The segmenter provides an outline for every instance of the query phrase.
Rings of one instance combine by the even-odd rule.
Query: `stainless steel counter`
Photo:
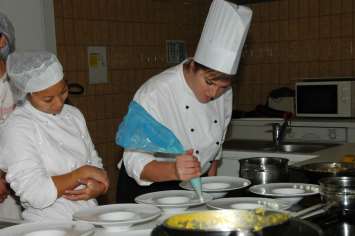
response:
[[[332,147],[338,146],[340,144],[324,143],[320,143],[298,142],[285,142],[276,147],[271,141],[257,140],[250,140],[235,139],[226,141],[223,145],[223,150],[247,151],[257,152],[284,153],[292,153],[307,154],[312,153]]]

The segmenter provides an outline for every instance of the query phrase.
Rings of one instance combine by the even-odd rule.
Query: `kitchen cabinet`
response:
[[[355,143],[355,119],[313,119],[307,118],[305,119],[297,118],[291,120],[291,124],[285,137],[285,141],[321,142],[336,143]],[[235,119],[231,121],[226,139],[268,140],[272,140],[272,132],[271,123],[281,123],[284,121],[279,118],[244,118],[242,119]]]

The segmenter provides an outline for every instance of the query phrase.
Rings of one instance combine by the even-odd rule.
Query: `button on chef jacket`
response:
[[[28,101],[22,106],[17,107],[1,128],[0,133],[0,168],[7,172],[6,178],[11,187],[20,198],[22,206],[25,208],[22,215],[25,220],[33,221],[54,220],[71,220],[73,212],[90,207],[96,206],[97,202],[93,199],[86,201],[71,201],[61,197],[57,199],[57,190],[51,176],[63,175],[76,169],[84,165],[89,164],[102,168],[102,164],[101,160],[98,156],[88,132],[84,118],[80,111],[72,106],[64,105],[62,112],[56,115],[48,114],[35,109]]]
[[[194,149],[194,155],[199,159],[203,173],[207,172],[211,164],[210,161],[216,160],[220,159],[222,149],[221,148],[229,122],[230,122],[232,109],[232,89],[228,89],[223,95],[205,104],[199,102],[185,80],[183,73],[183,63],[171,68],[170,68],[148,80],[137,92],[134,97],[134,100],[144,107],[146,111],[154,117],[159,122],[171,130],[182,144],[185,150]],[[128,175],[136,180],[139,185],[145,186],[153,183],[139,178],[145,165],[154,160],[167,161],[175,161],[167,158],[156,158],[150,154],[125,150],[123,156],[124,164]]]

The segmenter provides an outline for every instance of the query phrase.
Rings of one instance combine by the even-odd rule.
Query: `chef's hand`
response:
[[[9,193],[9,191],[7,183],[5,179],[5,176],[1,176],[0,179],[0,203],[2,203],[7,197]]]
[[[78,183],[84,186],[84,188],[73,190],[66,190],[64,194],[64,195],[61,196],[67,199],[74,201],[83,200],[87,200],[98,197],[99,196],[105,193],[106,193],[107,189],[106,189],[105,185],[100,182],[95,180],[96,179],[87,178],[89,179],[82,179],[78,180]]]
[[[89,165],[85,165],[77,169],[78,173],[78,178],[76,179],[82,179],[80,180],[87,179],[93,179],[101,183],[105,186],[105,192],[108,190],[109,186],[109,180],[107,174],[107,172],[103,169],[93,166]]]
[[[189,180],[195,177],[197,177],[201,175],[201,169],[199,160],[194,156],[193,155],[193,150],[189,150],[183,155],[177,156],[175,165],[177,178],[182,181]]]

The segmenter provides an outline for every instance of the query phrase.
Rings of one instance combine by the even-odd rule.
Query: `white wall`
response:
[[[16,46],[16,50],[47,50],[56,53],[55,27],[54,18],[53,0],[0,0],[0,11],[7,15],[14,25],[15,29]]]

